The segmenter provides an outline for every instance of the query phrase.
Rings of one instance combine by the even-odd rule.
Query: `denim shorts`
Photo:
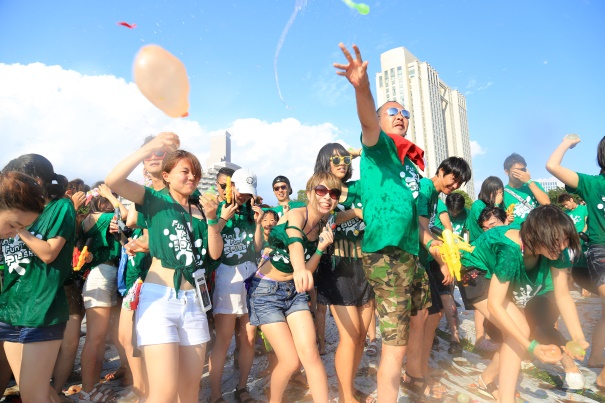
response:
[[[0,322],[0,341],[25,344],[30,343],[58,340],[62,340],[66,326],[66,322],[50,326],[35,328],[31,327],[15,326]]]
[[[249,279],[250,285],[247,296],[247,302],[250,320],[250,325],[257,326],[280,322],[285,322],[288,315],[298,311],[310,311],[307,300],[307,293],[299,293],[296,291],[294,281],[276,281],[269,279],[262,279],[255,276]]]
[[[592,283],[594,284],[595,288],[599,288],[601,285],[605,284],[605,245],[595,244],[590,244],[586,252],[586,257],[588,269]]]

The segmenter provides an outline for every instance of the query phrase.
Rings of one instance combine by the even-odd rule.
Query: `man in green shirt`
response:
[[[558,203],[564,207],[566,213],[574,222],[577,232],[587,232],[587,218],[588,214],[587,207],[581,204],[577,204],[571,195],[567,193],[564,193],[558,196]]]
[[[420,322],[412,327],[422,330],[425,314],[413,316],[414,311],[424,309],[427,304],[427,276],[418,261],[419,241],[419,227],[415,201],[418,191],[419,176],[414,163],[424,166],[423,152],[412,143],[404,139],[409,125],[409,112],[396,102],[387,102],[376,111],[367,73],[367,62],[362,61],[359,49],[354,45],[355,59],[343,45],[339,44],[348,64],[334,64],[338,74],[347,78],[355,90],[358,114],[362,129],[361,139],[362,147],[360,167],[361,187],[364,221],[366,225],[362,246],[364,270],[375,291],[378,314],[382,337],[382,352],[378,375],[378,397],[381,402],[395,402],[397,398],[403,361],[410,337],[410,322]],[[420,379],[422,393],[432,394],[432,387],[424,379]],[[425,245],[430,237],[423,231],[421,240]]]
[[[282,175],[278,175],[272,182],[273,191],[276,197],[279,205],[270,209],[276,212],[280,218],[290,209],[306,206],[304,202],[295,201],[291,201],[289,197],[293,192],[288,178]]]
[[[545,205],[550,204],[550,199],[540,184],[532,180],[525,159],[519,154],[513,153],[504,160],[504,173],[508,176],[509,181],[504,190],[504,199],[505,211],[509,206],[514,205],[513,213],[515,217],[513,224],[521,224],[526,218],[530,211],[539,205]]]

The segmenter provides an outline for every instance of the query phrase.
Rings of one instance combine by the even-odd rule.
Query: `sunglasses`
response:
[[[334,165],[340,165],[341,163],[345,165],[350,165],[351,163],[351,157],[349,156],[343,156],[345,157],[337,156],[331,156],[330,159]]]
[[[273,189],[274,191],[287,190],[287,185],[282,185],[278,186],[274,186]]]
[[[163,159],[167,153],[163,150],[159,151],[154,152],[146,157],[145,160],[151,160],[154,156],[158,159]]]
[[[329,189],[322,185],[319,185],[314,188],[314,190],[317,196],[322,197],[329,193],[331,199],[335,200],[339,200],[339,199],[341,195],[341,190],[337,189]]]
[[[227,185],[226,183],[222,184],[221,184],[217,182],[217,183],[220,187],[222,190],[226,190]]]
[[[387,116],[395,116],[401,113],[402,117],[408,119],[410,119],[410,112],[405,109],[401,109],[394,107],[393,107],[386,109]]]

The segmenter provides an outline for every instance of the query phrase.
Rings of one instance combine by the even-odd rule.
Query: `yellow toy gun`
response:
[[[470,245],[460,237],[448,229],[441,229],[437,227],[431,227],[431,231],[443,242],[443,245],[439,247],[443,261],[447,264],[451,275],[455,277],[459,282],[461,279],[461,273],[460,250],[471,252],[473,251],[474,247]]]
[[[508,208],[507,207],[506,212],[507,216],[513,214],[515,206],[515,203],[511,203],[513,204],[510,204]]]
[[[225,200],[227,205],[230,205],[232,200],[232,186],[231,177],[227,177],[226,180],[225,196]]]

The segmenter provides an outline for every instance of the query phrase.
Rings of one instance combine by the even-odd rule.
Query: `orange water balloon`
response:
[[[146,45],[140,49],[135,58],[133,68],[134,80],[140,90],[146,98],[170,117],[184,117],[188,115],[189,103],[189,83],[186,69],[184,65],[179,59],[163,48],[157,45]]]

